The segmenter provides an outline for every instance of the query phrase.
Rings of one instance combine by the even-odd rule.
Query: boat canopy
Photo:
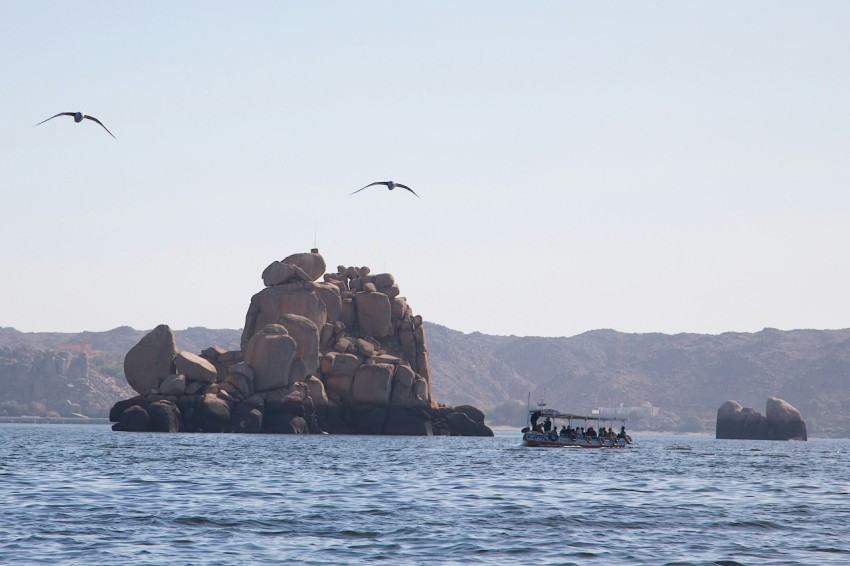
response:
[[[539,409],[529,410],[530,417],[534,420],[535,413],[537,413],[537,418],[542,418],[547,417],[551,419],[583,420],[608,421],[616,421],[625,423],[627,419],[626,417],[614,416],[606,416],[597,414],[589,415],[582,415],[567,413],[563,413],[554,409],[540,408]]]

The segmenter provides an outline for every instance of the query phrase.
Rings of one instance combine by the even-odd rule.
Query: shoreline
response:
[[[2,416],[0,419],[0,424],[96,424],[98,425],[109,424],[112,422],[106,417],[54,417],[24,416],[16,417]]]

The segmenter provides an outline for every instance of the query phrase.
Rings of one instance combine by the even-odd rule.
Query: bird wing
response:
[[[395,186],[403,188],[409,191],[419,198],[422,198],[417,194],[409,187],[405,185],[399,183],[395,183]]]
[[[113,138],[117,139],[108,129],[105,125],[96,118],[92,116],[86,115],[85,114],[83,118],[91,120],[102,126]]]
[[[376,185],[384,185],[389,186],[389,182],[374,182],[370,184],[349,194],[352,195],[365,189],[366,188]]]
[[[73,112],[63,112],[55,115],[35,125],[35,126],[39,125],[56,117],[64,115],[73,116],[76,114]]]

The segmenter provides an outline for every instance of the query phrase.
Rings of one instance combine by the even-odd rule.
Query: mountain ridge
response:
[[[660,409],[654,421],[636,423],[666,430],[711,430],[718,406],[731,399],[762,412],[768,396],[782,397],[801,411],[813,434],[850,436],[850,329],[827,330],[805,329],[782,331],[770,327],[754,333],[728,332],[717,334],[681,333],[625,333],[610,329],[595,329],[570,337],[505,336],[460,332],[438,324],[425,322],[427,344],[434,377],[432,385],[436,400],[449,404],[471,404],[492,410],[510,404],[515,415],[523,414],[529,399],[545,398],[549,406],[575,412],[588,412],[595,407],[638,407],[647,403]],[[9,328],[0,328],[0,346],[22,346],[39,350],[57,350],[69,345],[83,347],[112,360],[113,365],[148,332],[124,326],[104,332],[57,333],[25,333]],[[192,327],[174,332],[179,349],[196,352],[212,345],[238,350],[242,330]]]

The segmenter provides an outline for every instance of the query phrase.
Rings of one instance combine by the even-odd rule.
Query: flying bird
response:
[[[390,180],[391,181],[374,182],[349,194],[352,195],[365,189],[366,188],[377,185],[385,185],[391,192],[394,188],[399,187],[408,190],[418,198],[421,198],[411,188],[407,186]]]
[[[97,123],[107,131],[113,138],[117,139],[108,129],[105,125],[96,118],[92,116],[84,114],[80,112],[63,112],[55,115],[35,125],[35,126],[39,125],[56,117],[61,116],[72,116],[77,124],[78,123],[85,119],[91,120]]]

